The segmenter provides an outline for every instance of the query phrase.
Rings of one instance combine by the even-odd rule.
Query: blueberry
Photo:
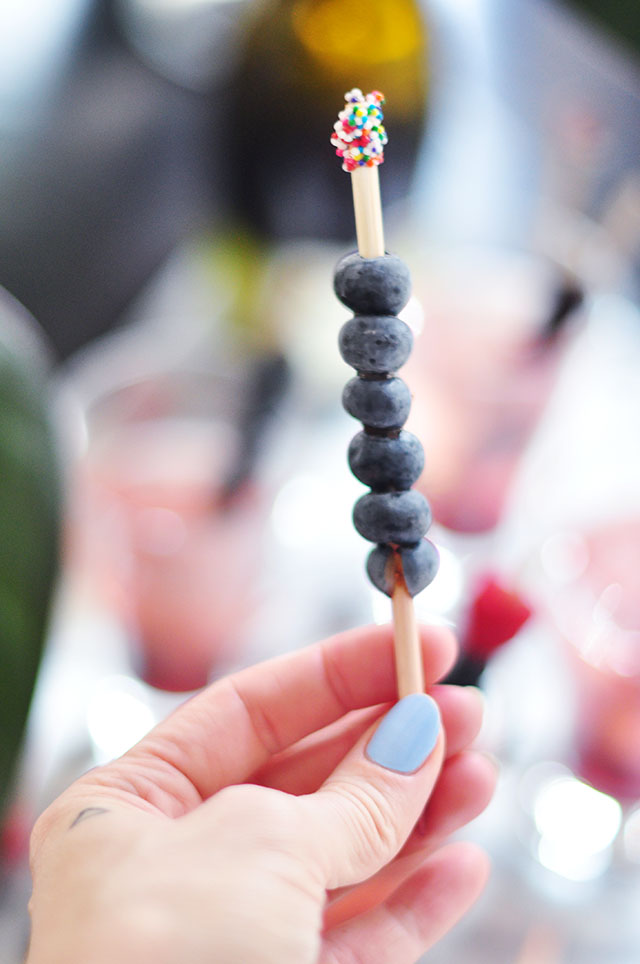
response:
[[[400,428],[408,417],[411,405],[411,394],[406,384],[399,378],[372,380],[355,377],[348,382],[343,390],[342,403],[347,412],[368,426],[379,429]]]
[[[439,554],[437,548],[426,538],[414,545],[400,547],[397,551],[400,555],[405,583],[410,596],[415,596],[434,580],[439,566]],[[375,586],[390,597],[395,585],[394,574],[394,550],[388,545],[378,545],[369,554],[366,567],[370,579]]]
[[[418,438],[411,433],[403,430],[396,438],[374,436],[364,432],[358,433],[351,441],[348,451],[348,460],[351,471],[362,482],[375,491],[402,490],[410,489],[421,474],[424,467],[424,451]]]
[[[343,257],[337,264],[334,275],[334,290],[340,301],[356,313],[367,315],[396,315],[406,304],[409,299],[411,287],[411,281],[408,267],[397,257],[389,254],[371,259],[366,259],[356,252]]]
[[[377,543],[410,545],[419,542],[425,534],[431,522],[431,512],[425,497],[415,490],[401,492],[381,493],[369,493],[358,499],[353,510],[353,522],[356,529],[365,539]]]
[[[339,347],[341,355],[345,362],[359,371],[377,373],[389,373],[397,371],[408,360],[413,344],[413,336],[410,328],[400,319],[389,316],[371,316],[357,315],[342,327],[339,336]]]

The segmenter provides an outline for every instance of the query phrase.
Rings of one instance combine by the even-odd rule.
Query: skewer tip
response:
[[[345,93],[345,106],[339,113],[330,142],[336,149],[336,155],[342,159],[342,168],[349,173],[362,167],[374,167],[384,162],[384,148],[388,141],[388,137],[383,122],[382,106],[385,99],[380,91],[375,90],[365,94],[357,87]]]

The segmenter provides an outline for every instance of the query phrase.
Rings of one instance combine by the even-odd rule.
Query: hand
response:
[[[456,645],[446,629],[421,630],[426,678],[440,715],[427,695],[402,701],[380,722],[395,694],[391,629],[359,629],[218,681],[183,705],[122,758],[87,773],[60,796],[39,819],[32,835],[32,940],[27,964],[282,964],[340,964],[344,962],[413,962],[449,929],[481,892],[487,875],[487,858],[475,845],[460,842],[441,847],[443,839],[482,810],[492,794],[496,770],[487,757],[467,748],[481,726],[482,702],[476,690],[432,685],[451,668]]]

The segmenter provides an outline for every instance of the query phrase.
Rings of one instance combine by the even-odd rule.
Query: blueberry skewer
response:
[[[334,273],[334,289],[339,300],[355,314],[340,330],[339,346],[342,357],[358,374],[346,384],[342,400],[346,411],[364,425],[349,445],[348,460],[353,474],[371,490],[357,501],[352,515],[356,530],[366,539],[377,544],[367,559],[367,572],[374,585],[392,598],[398,691],[400,697],[424,690],[424,678],[412,597],[432,581],[438,569],[438,551],[424,536],[431,523],[431,512],[425,497],[411,487],[423,471],[424,455],[419,440],[403,428],[411,406],[411,391],[395,373],[408,359],[413,343],[412,332],[397,316],[410,298],[409,270],[400,259],[385,252],[377,168],[383,160],[383,148],[387,140],[382,120],[382,95],[375,91],[365,96],[356,88],[345,95],[346,104],[335,126],[332,141],[346,171],[351,171],[358,251],[341,259]]]

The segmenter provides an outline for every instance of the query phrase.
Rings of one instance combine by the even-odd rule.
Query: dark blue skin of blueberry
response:
[[[439,554],[437,549],[429,540],[423,539],[414,546],[403,546],[396,550],[400,555],[405,584],[410,595],[415,596],[434,580],[439,568]],[[372,583],[386,595],[391,596],[395,586],[394,571],[394,550],[388,545],[378,545],[369,554],[366,566],[368,575]]]
[[[351,471],[362,482],[373,490],[380,492],[392,490],[408,490],[420,476],[424,467],[424,450],[418,438],[410,432],[402,430],[397,437],[374,436],[364,432],[358,433],[351,441],[348,451],[348,460]]]
[[[361,497],[355,504],[353,511],[353,523],[360,535],[370,541],[382,544],[409,545],[419,543],[431,524],[431,510],[426,500],[416,489],[402,492],[382,493],[369,493]]]
[[[342,327],[339,336],[339,348],[343,360],[358,371],[382,374],[395,372],[407,362],[413,346],[413,335],[406,323],[392,316],[369,316],[357,315]]]
[[[334,274],[334,290],[340,301],[357,314],[370,315],[397,315],[410,299],[411,283],[409,270],[402,260],[395,256],[387,254],[383,256],[370,259],[363,258],[359,253],[355,252],[345,256],[338,262]]]
[[[365,425],[378,429],[399,429],[407,419],[411,405],[411,394],[406,384],[399,378],[380,379],[372,380],[356,377],[348,382],[343,391],[342,400],[343,406],[349,414],[358,419]]]

